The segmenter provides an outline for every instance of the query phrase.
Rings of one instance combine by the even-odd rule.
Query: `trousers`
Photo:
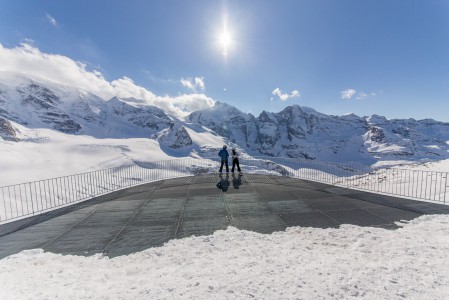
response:
[[[234,173],[235,167],[236,165],[237,167],[238,172],[242,172],[241,171],[239,164],[239,160],[238,158],[234,158],[232,162],[232,167],[231,172]]]
[[[229,169],[228,160],[221,160],[221,164],[219,172],[222,172],[223,168],[224,163],[226,167],[226,172],[229,173]]]

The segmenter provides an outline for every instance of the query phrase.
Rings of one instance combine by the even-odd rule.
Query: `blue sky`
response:
[[[196,92],[233,105],[244,111],[258,115],[262,110],[279,111],[287,105],[297,104],[311,107],[323,113],[339,115],[350,112],[360,115],[380,114],[392,118],[431,118],[449,122],[449,13],[449,1],[384,0],[372,1],[355,0],[211,1],[87,1],[83,0],[53,1],[0,0],[0,44],[11,49],[23,43],[27,43],[45,53],[62,55],[87,65],[87,70],[99,70],[107,81],[112,81],[126,76],[156,95],[173,97]],[[225,18],[231,40],[227,56],[223,56],[223,47],[219,42]]]

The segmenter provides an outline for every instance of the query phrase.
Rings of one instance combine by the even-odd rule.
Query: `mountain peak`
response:
[[[377,115],[378,114],[374,114],[366,118],[366,120],[368,124],[372,124],[379,125],[386,124],[388,121],[386,117]]]
[[[151,105],[148,105],[147,101],[146,101],[142,99],[137,99],[132,97],[128,98],[120,98],[116,96],[107,101],[111,101],[111,103],[123,103],[136,107],[149,106]],[[151,107],[153,107],[152,105]]]

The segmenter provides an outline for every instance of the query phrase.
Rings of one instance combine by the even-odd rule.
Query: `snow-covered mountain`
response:
[[[216,132],[250,150],[269,156],[280,156],[331,161],[354,161],[366,163],[373,163],[378,160],[399,160],[444,159],[449,158],[449,124],[429,119],[423,120],[408,119],[404,120],[396,119],[388,120],[384,117],[374,115],[367,117],[359,117],[353,114],[338,116],[325,115],[310,108],[298,106],[290,106],[278,113],[262,112],[257,118],[250,114],[246,114],[233,107],[226,104],[218,102],[213,108],[192,113],[188,117],[189,121],[211,128]]]
[[[9,73],[0,73],[0,151],[18,154],[35,142],[34,156],[37,157],[45,142],[66,140],[62,135],[70,136],[76,148],[84,149],[81,144],[86,143],[97,149],[107,144],[113,148],[117,146],[114,158],[99,162],[96,167],[109,167],[141,160],[141,155],[133,154],[132,146],[123,148],[123,144],[147,144],[150,151],[144,160],[152,160],[186,156],[216,156],[216,150],[224,144],[230,144],[253,156],[281,156],[304,159],[344,162],[350,161],[371,164],[388,161],[427,161],[449,159],[449,124],[432,120],[397,119],[389,120],[381,116],[360,117],[353,114],[338,116],[326,115],[309,108],[295,105],[287,107],[279,113],[263,112],[257,117],[244,113],[232,106],[218,102],[211,108],[193,112],[182,120],[168,114],[160,108],[150,105],[144,100],[132,98],[122,99],[116,97],[106,100],[77,87],[61,85],[43,79]],[[85,136],[89,142],[79,137]],[[5,164],[6,157],[0,163]]]
[[[196,124],[189,124],[165,113],[162,109],[150,105],[143,100],[131,98],[124,99],[114,98],[106,100],[79,88],[57,84],[40,78],[8,73],[0,73],[0,172],[9,176],[0,176],[0,186],[119,166],[137,164],[186,156],[210,156],[227,141],[210,130]]]
[[[141,100],[131,98],[121,99],[115,97],[106,101],[97,96],[76,87],[64,86],[46,81],[42,79],[25,77],[26,76],[7,74],[0,74],[0,117],[13,121],[30,128],[48,128],[71,134],[83,134],[101,138],[116,138],[147,137],[173,125],[172,119],[159,108],[147,104]]]

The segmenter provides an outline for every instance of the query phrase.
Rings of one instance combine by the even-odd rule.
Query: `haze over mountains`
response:
[[[449,123],[440,122],[433,120],[396,119],[388,120],[384,117],[376,115],[361,117],[351,114],[340,116],[325,115],[310,108],[295,105],[287,107],[280,112],[263,112],[257,117],[243,112],[232,106],[218,102],[211,108],[192,112],[184,119],[176,118],[160,108],[150,105],[144,100],[132,98],[122,99],[115,97],[107,101],[93,94],[74,86],[65,86],[42,79],[11,73],[0,73],[0,136],[2,140],[0,147],[6,143],[17,143],[14,149],[18,150],[23,143],[43,142],[39,137],[39,129],[48,129],[72,136],[89,136],[96,139],[96,143],[100,144],[107,139],[122,139],[122,144],[128,144],[123,139],[141,138],[149,140],[168,157],[178,156],[216,156],[215,150],[224,143],[228,143],[253,156],[279,156],[306,159],[344,162],[348,161],[373,164],[379,161],[415,161],[440,160],[449,158]],[[35,137],[31,139],[23,136],[25,129],[33,130]]]

